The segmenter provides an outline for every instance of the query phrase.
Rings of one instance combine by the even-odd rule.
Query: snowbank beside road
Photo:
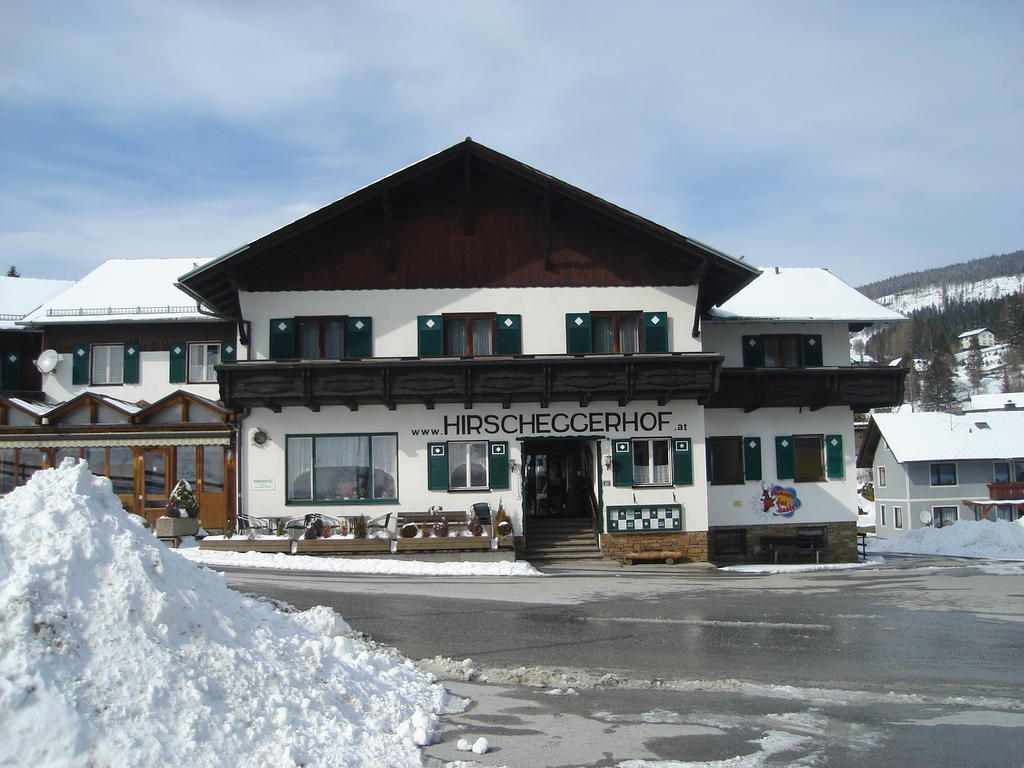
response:
[[[289,555],[280,553],[230,552],[203,550],[196,547],[173,550],[192,562],[203,565],[317,572],[386,575],[443,576],[545,576],[526,561],[468,562],[431,562],[390,558],[328,558],[303,555]]]
[[[397,653],[382,651],[355,636],[338,615],[323,607],[291,615],[227,589],[220,575],[198,568],[167,549],[125,515],[107,480],[90,475],[86,464],[67,461],[60,468],[36,472],[28,484],[0,499],[0,739],[5,759],[39,767],[72,765],[421,766],[420,744],[427,743],[448,698],[443,688]]]
[[[917,554],[984,558],[1010,560],[1024,560],[1024,518],[1013,523],[1004,521],[962,521],[941,528],[927,527],[907,531],[897,536],[886,539],[868,538],[868,553]]]

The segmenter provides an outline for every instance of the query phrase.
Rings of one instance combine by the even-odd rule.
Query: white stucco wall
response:
[[[840,522],[856,520],[856,477],[853,420],[849,407],[830,407],[814,412],[807,408],[763,408],[747,414],[738,409],[705,409],[706,437],[722,436],[761,437],[762,482],[748,482],[736,485],[708,485],[708,503],[712,526]],[[845,472],[843,479],[829,479],[823,482],[798,482],[776,479],[775,439],[777,435],[842,434]],[[780,516],[774,508],[765,512],[762,502],[762,490],[776,485],[795,490],[801,504],[790,517]]]
[[[316,413],[303,408],[285,408],[278,414],[257,407],[243,420],[241,441],[242,467],[240,509],[255,517],[298,515],[317,510],[327,514],[381,516],[390,511],[423,511],[436,504],[451,510],[467,510],[473,503],[488,501],[494,510],[502,501],[518,532],[522,532],[522,438],[605,436],[600,442],[603,504],[607,505],[680,503],[683,507],[686,530],[708,529],[701,407],[693,401],[682,401],[661,407],[654,402],[638,402],[621,409],[615,402],[593,403],[584,409],[573,403],[553,403],[547,410],[534,406],[514,406],[507,410],[498,405],[481,404],[468,411],[459,405],[439,406],[433,411],[416,406],[400,406],[393,412],[382,406],[364,407],[354,413],[343,407],[327,407]],[[285,441],[288,434],[337,434],[342,433],[398,433],[398,503],[286,505]],[[463,439],[506,440],[515,468],[510,474],[510,490],[482,492],[445,492],[427,490],[427,443]],[[693,447],[694,485],[648,488],[615,488],[605,457],[611,457],[611,438],[639,437],[690,437]],[[263,448],[253,447],[249,434],[258,426],[270,435],[270,442]],[[459,434],[460,429],[470,425],[459,419],[470,416],[481,418],[481,434]],[[621,416],[614,429],[604,428],[612,421],[605,414]],[[430,434],[413,434],[426,429]]]
[[[851,365],[848,323],[842,322],[805,322],[753,323],[705,321],[702,326],[704,351],[725,354],[725,367],[743,367],[742,337],[746,335],[775,335],[796,334],[809,335],[818,334],[822,335],[823,355],[823,366],[847,366]]]
[[[565,354],[565,314],[570,312],[623,311],[667,312],[669,320],[669,344],[672,351],[692,352],[701,350],[700,341],[691,335],[697,287],[690,287],[531,288],[432,289],[239,293],[244,317],[252,323],[253,359],[266,359],[269,355],[269,321],[274,318],[323,315],[370,316],[373,321],[373,351],[375,357],[415,356],[417,352],[417,316],[459,312],[488,312],[523,315],[522,348],[524,354]]]
[[[215,401],[220,398],[219,389],[217,383],[189,384],[174,384],[169,382],[169,352],[141,352],[139,384],[103,385],[72,385],[72,354],[62,353],[58,364],[53,373],[43,375],[43,390],[48,402],[64,402],[85,392],[90,391],[134,403],[144,400],[150,404],[180,389]]]

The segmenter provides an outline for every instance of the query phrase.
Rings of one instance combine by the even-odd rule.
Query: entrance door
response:
[[[143,471],[136,478],[136,488],[142,503],[141,515],[145,517],[151,526],[155,526],[157,518],[164,514],[171,490],[169,486],[170,474],[169,448],[147,448],[139,452]]]
[[[194,491],[200,511],[200,523],[205,530],[223,529],[228,524],[228,508],[229,482],[232,477],[231,451],[225,446],[219,445],[205,445],[201,446],[177,446],[176,451],[176,464],[175,481],[186,480]]]
[[[524,506],[527,517],[537,519],[563,517],[591,517],[597,504],[592,501],[594,492],[592,449],[589,441],[580,440],[550,441],[537,440],[524,442]]]

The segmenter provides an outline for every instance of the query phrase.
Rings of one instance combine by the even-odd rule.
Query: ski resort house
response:
[[[693,559],[761,556],[788,545],[830,559],[851,559],[855,550],[855,476],[852,412],[901,402],[904,370],[849,365],[849,328],[901,319],[822,270],[760,270],[467,139],[180,277],[182,289],[238,330],[246,355],[217,365],[221,400],[239,422],[240,514],[277,518],[310,512],[381,517],[390,512],[469,509],[478,503],[507,509],[521,544],[538,540],[554,521],[573,521],[607,557],[641,550],[674,551]]]
[[[58,464],[65,457],[85,458],[95,474],[108,476],[125,509],[153,521],[163,512],[174,483],[183,478],[192,484],[200,501],[202,525],[222,529],[234,516],[234,414],[220,406],[215,366],[236,356],[235,324],[198,312],[194,301],[175,286],[175,277],[196,266],[195,261],[179,259],[109,260],[17,321],[21,333],[34,338],[35,353],[24,356],[23,373],[33,378],[33,386],[0,398],[0,494],[25,481],[37,469]]]
[[[872,415],[858,458],[858,466],[871,469],[875,487],[876,529],[878,537],[890,537],[921,526],[943,527],[961,520],[999,519],[1014,520],[1020,517],[1024,496],[1024,410],[1006,410],[957,413],[885,413]]]

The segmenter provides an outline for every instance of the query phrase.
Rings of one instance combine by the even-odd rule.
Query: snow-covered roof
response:
[[[44,415],[55,406],[46,403],[34,401],[25,400],[21,398],[9,397],[8,401],[25,411],[33,413],[37,415]]]
[[[962,339],[971,337],[990,330],[987,328],[981,328],[972,330],[959,334],[958,338]]]
[[[1024,392],[1014,392],[1012,393],[985,393],[972,395],[970,401],[970,407],[971,411],[1002,409],[1009,403],[1017,408],[1024,409]]]
[[[0,329],[16,329],[15,321],[20,320],[48,300],[74,285],[72,281],[32,278],[1,276],[0,281]]]
[[[710,310],[711,319],[722,321],[831,321],[876,323],[903,321],[905,316],[881,306],[823,268],[795,268],[771,267],[765,269],[757,278],[720,306]]]
[[[198,312],[194,300],[175,286],[176,278],[209,259],[114,259],[103,263],[79,281],[49,300],[25,317],[21,324],[44,325],[65,323],[186,320],[209,320],[209,317]]]
[[[931,412],[875,414],[872,418],[898,462],[986,459],[997,460],[1024,456],[1024,410],[955,414]]]

